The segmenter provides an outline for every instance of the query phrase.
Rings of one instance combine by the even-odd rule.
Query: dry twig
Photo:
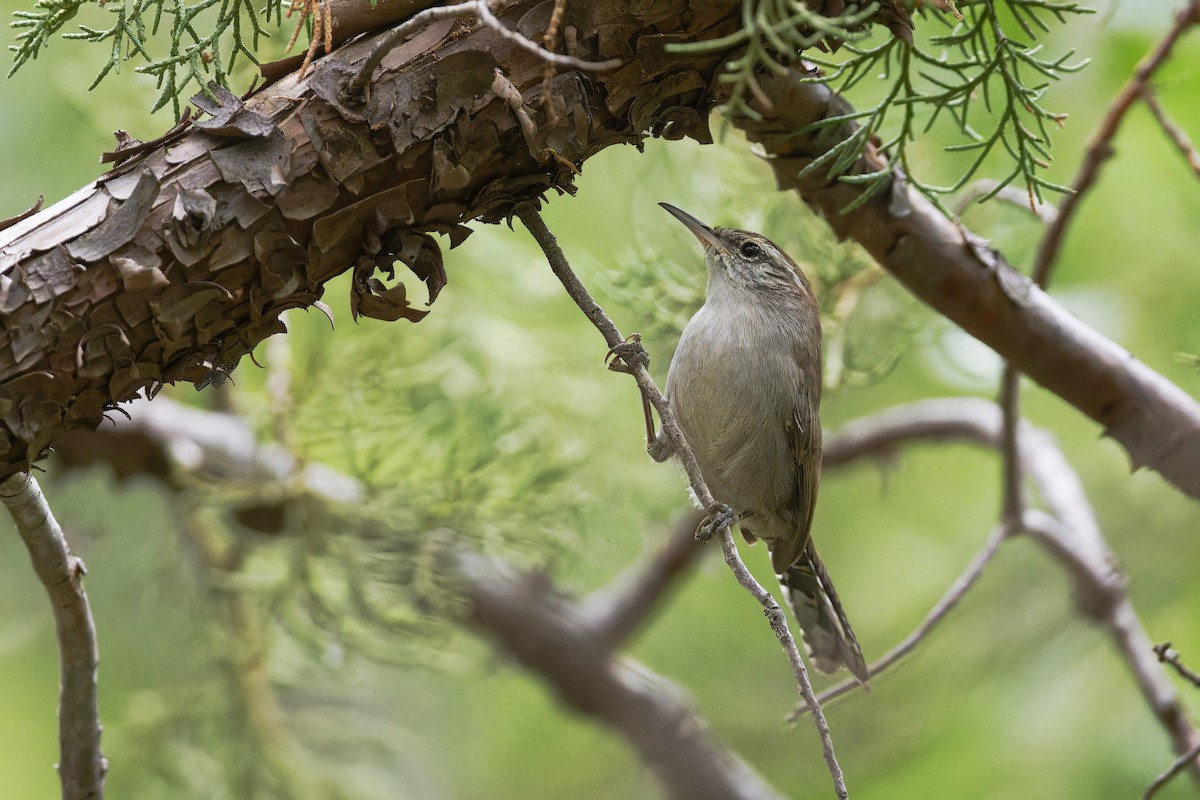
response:
[[[549,65],[585,71],[599,71],[617,68],[621,62],[615,58],[599,62],[592,62],[549,51],[539,44],[504,26],[492,11],[486,0],[469,0],[454,5],[433,7],[420,12],[393,29],[377,44],[368,57],[360,66],[350,88],[359,93],[365,90],[375,70],[382,61],[383,57],[416,30],[438,20],[469,15],[475,15],[481,24],[492,29],[505,39],[542,59]]]
[[[1157,776],[1149,785],[1142,796],[1142,800],[1149,800],[1167,784],[1186,769],[1190,764],[1196,766],[1197,759],[1200,759],[1200,744],[1198,744],[1189,751],[1175,760],[1169,768]]]
[[[1170,664],[1180,676],[1200,689],[1200,674],[1187,667],[1182,661],[1179,653],[1171,648],[1171,642],[1164,642],[1155,645],[1153,649],[1160,662]]]
[[[1175,44],[1191,26],[1200,22],[1200,0],[1187,0],[1187,4],[1176,15],[1173,26],[1156,48],[1144,58],[1129,81],[1114,100],[1087,148],[1083,164],[1073,183],[1073,192],[1064,199],[1057,217],[1049,227],[1037,254],[1032,274],[1033,280],[1040,286],[1046,286],[1063,241],[1065,233],[1083,197],[1093,185],[1101,168],[1113,152],[1111,143],[1126,113],[1143,91],[1156,71],[1168,58]]]

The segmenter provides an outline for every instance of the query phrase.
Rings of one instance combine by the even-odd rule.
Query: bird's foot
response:
[[[698,541],[706,543],[715,535],[719,535],[738,521],[742,517],[731,508],[723,504],[717,503],[715,509],[701,521],[696,530],[695,536]]]
[[[624,342],[610,349],[605,356],[605,362],[609,370],[628,374],[632,374],[634,367],[638,364],[648,367],[650,363],[649,355],[641,343],[641,334],[635,332],[626,337]]]

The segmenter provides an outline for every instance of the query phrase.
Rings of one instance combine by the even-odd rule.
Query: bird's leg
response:
[[[626,337],[624,342],[613,347],[606,353],[605,361],[609,370],[632,375],[636,366],[641,365],[648,368],[650,363],[650,356],[641,343],[641,334],[635,332]],[[660,462],[665,460],[673,454],[673,449],[666,438],[656,435],[650,398],[641,390],[642,405],[646,430],[647,451],[655,461]]]

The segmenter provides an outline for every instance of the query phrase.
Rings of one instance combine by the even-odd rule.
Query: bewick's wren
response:
[[[863,682],[868,677],[865,661],[827,573],[809,537],[821,469],[821,430],[818,416],[822,384],[822,344],[819,308],[809,283],[793,260],[766,238],[753,232],[709,226],[665,202],[662,206],[687,227],[701,243],[708,271],[706,302],[685,327],[670,366],[665,395],[713,497],[738,513],[742,532],[750,543],[757,538],[766,541],[774,568],[797,617],[810,658],[818,669],[829,673],[844,664]],[[670,443],[660,434],[650,445],[651,455],[660,462],[673,455]]]

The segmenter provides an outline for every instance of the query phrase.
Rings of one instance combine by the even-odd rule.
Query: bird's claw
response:
[[[728,506],[721,505],[719,509],[705,517],[700,523],[696,530],[695,536],[697,540],[706,544],[713,536],[721,533],[733,525],[740,517],[738,513]]]
[[[641,343],[641,333],[631,333],[623,343],[610,348],[605,357],[605,362],[609,370],[628,374],[632,374],[635,365],[639,364],[648,367],[650,363],[649,355]]]

